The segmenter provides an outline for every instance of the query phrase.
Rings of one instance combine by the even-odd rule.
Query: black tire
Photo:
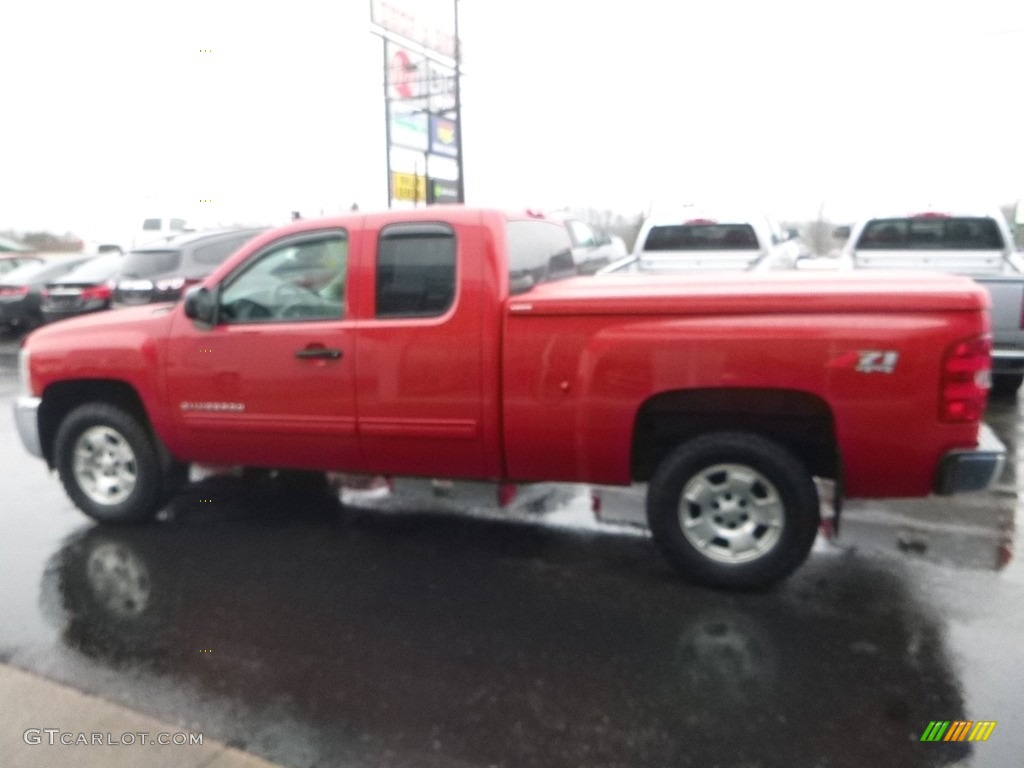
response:
[[[73,409],[62,421],[55,438],[54,449],[55,464],[63,486],[76,506],[98,522],[120,524],[139,522],[151,519],[161,506],[170,487],[165,478],[157,448],[148,430],[133,416],[118,407],[105,403],[88,403]],[[76,448],[84,449],[76,472]]]
[[[655,542],[671,563],[693,582],[717,587],[752,588],[768,586],[790,575],[806,559],[820,525],[820,504],[813,479],[801,462],[783,446],[754,434],[735,432],[705,434],[681,445],[663,460],[650,480],[647,497],[647,520]],[[684,491],[693,499],[683,508]]]
[[[1005,397],[1014,397],[1024,382],[1024,374],[994,374],[992,380],[992,386],[991,393],[996,396]]]

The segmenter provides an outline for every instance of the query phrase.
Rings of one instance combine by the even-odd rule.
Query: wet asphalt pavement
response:
[[[359,511],[324,502],[301,502],[269,487],[218,475],[192,485],[174,501],[161,524],[118,529],[95,527],[69,503],[56,479],[21,449],[9,411],[16,384],[9,358],[0,357],[0,520],[0,659],[289,766],[507,766],[896,767],[956,765],[998,768],[1017,765],[1024,750],[1024,565],[1009,559],[1017,501],[1016,458],[997,492],[954,500],[851,505],[836,542],[819,541],[807,564],[780,587],[761,593],[726,593],[690,586],[673,575],[644,536],[433,514]],[[999,723],[986,743],[920,743],[920,736],[931,720],[995,720]],[[1011,447],[1016,445],[1022,416],[1014,401],[993,402],[988,419]]]

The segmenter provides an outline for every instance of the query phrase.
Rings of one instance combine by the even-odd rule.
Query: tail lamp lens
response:
[[[992,345],[990,337],[978,337],[955,343],[948,348],[943,361],[940,404],[940,420],[948,422],[977,422],[982,419],[991,382],[991,355]]]
[[[85,301],[92,300],[109,300],[112,295],[112,291],[109,285],[105,284],[91,286],[83,290],[81,294],[81,299]]]

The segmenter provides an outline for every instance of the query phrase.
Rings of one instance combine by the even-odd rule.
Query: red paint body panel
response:
[[[203,282],[211,290],[251,257],[284,236],[343,227],[350,235],[344,319],[198,327],[178,305],[91,315],[44,328],[30,335],[33,391],[43,393],[54,382],[82,379],[117,379],[136,389],[155,430],[175,456],[186,461],[512,481],[540,480],[628,484],[636,415],[649,398],[676,390],[754,388],[805,393],[825,403],[833,416],[848,496],[920,496],[931,492],[939,458],[950,449],[974,447],[979,424],[940,422],[940,381],[944,354],[952,343],[988,333],[987,293],[970,280],[939,275],[784,273],[664,276],[598,276],[543,284],[523,294],[509,297],[505,213],[452,206],[301,222],[260,235]],[[375,318],[376,245],[382,226],[405,222],[445,223],[455,232],[457,285],[454,302],[443,315],[425,318]],[[899,353],[892,372],[858,372],[856,362],[865,349]],[[297,359],[294,352],[314,345],[341,350],[340,359]]]

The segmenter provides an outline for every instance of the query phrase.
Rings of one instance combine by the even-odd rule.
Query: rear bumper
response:
[[[951,451],[944,456],[939,467],[934,490],[936,494],[943,495],[965,492],[986,490],[992,485],[1002,472],[1006,457],[1006,448],[988,425],[982,424],[979,430],[978,444],[976,448]]]
[[[14,405],[14,417],[19,436],[24,446],[29,453],[39,458],[43,458],[38,425],[38,412],[42,399],[35,397],[18,397]]]
[[[992,369],[994,374],[1024,374],[1024,350],[1016,347],[1002,346],[997,345],[992,352]]]

